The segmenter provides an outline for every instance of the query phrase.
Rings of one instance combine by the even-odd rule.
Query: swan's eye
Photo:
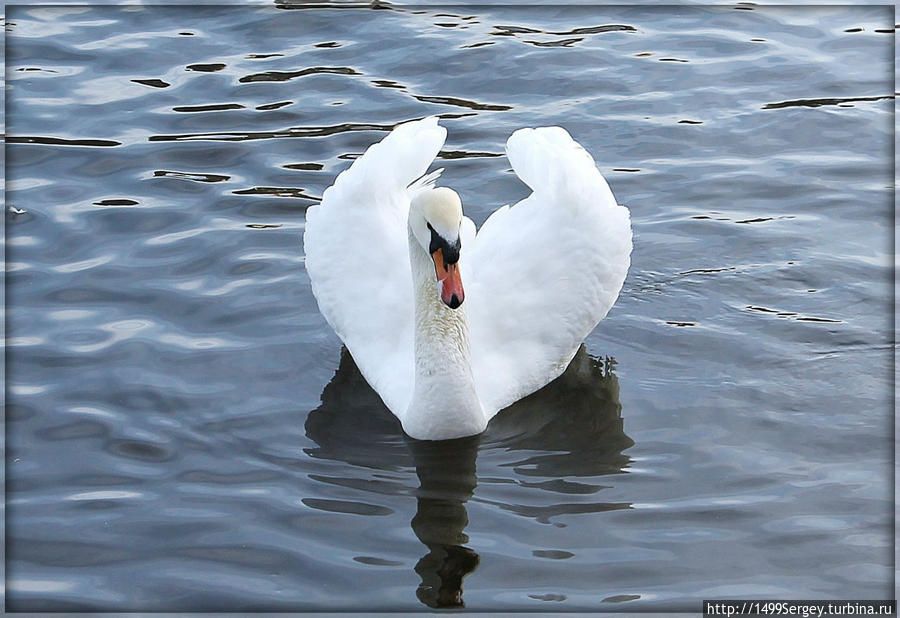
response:
[[[426,224],[431,233],[429,252],[433,255],[436,250],[442,250],[443,259],[446,264],[454,264],[458,262],[461,245],[461,239],[458,237],[455,243],[451,244],[439,234],[434,229],[431,224],[426,222]]]

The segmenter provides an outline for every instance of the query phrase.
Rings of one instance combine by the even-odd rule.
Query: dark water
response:
[[[325,8],[9,8],[7,18],[7,603],[13,610],[414,610],[459,604],[478,610],[696,610],[701,598],[888,598],[893,593],[891,339],[893,12],[890,7],[735,7],[343,9]],[[368,389],[315,308],[300,243],[305,211],[350,161],[399,121],[440,113],[450,134],[439,163],[475,222],[527,193],[502,156],[504,139],[517,127],[562,124],[593,153],[619,200],[631,208],[635,235],[633,265],[619,301],[561,381],[501,414],[482,437],[439,444],[412,443]]]

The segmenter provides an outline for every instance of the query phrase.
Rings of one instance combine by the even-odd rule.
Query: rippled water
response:
[[[700,598],[887,598],[892,596],[891,324],[893,49],[892,7],[762,8],[744,4],[731,7],[344,9],[317,6],[170,8],[9,8],[7,30],[7,601],[13,610],[412,610],[459,604],[478,610],[697,610]],[[482,437],[433,445],[407,440],[328,330],[311,294],[300,239],[306,210],[351,160],[398,122],[439,113],[450,134],[439,163],[475,222],[527,193],[502,155],[505,138],[520,126],[562,124],[593,153],[617,196],[633,212],[634,262],[619,301],[561,380],[501,414]]]

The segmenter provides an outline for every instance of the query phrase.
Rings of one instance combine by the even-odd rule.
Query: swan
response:
[[[618,297],[630,265],[632,238],[629,210],[617,202],[591,156],[561,126],[517,129],[507,140],[506,153],[515,173],[533,192],[512,207],[506,205],[493,212],[477,232],[474,222],[463,214],[460,198],[451,188],[435,186],[442,169],[424,175],[446,140],[446,129],[433,117],[397,125],[383,140],[369,147],[324,193],[320,203],[307,209],[303,239],[306,267],[319,310],[347,348],[361,372],[410,437],[422,440],[452,439],[482,433],[495,413],[549,383],[564,371],[585,338],[605,316]]]

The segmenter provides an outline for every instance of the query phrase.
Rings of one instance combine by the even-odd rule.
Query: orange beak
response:
[[[445,264],[442,249],[438,249],[431,254],[435,264],[436,275],[438,282],[441,299],[448,306],[452,309],[458,308],[462,303],[464,299],[464,292],[457,263]]]

